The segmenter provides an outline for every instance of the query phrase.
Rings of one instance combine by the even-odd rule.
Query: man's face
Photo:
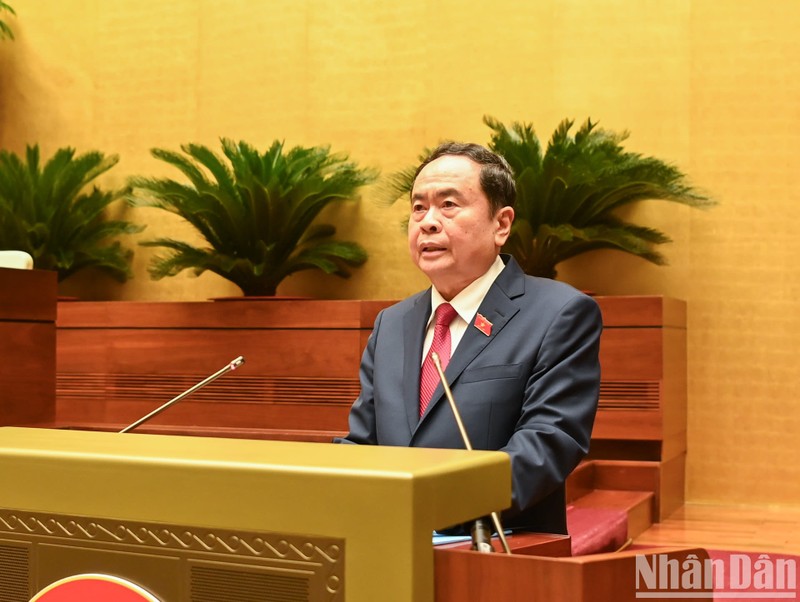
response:
[[[442,295],[449,300],[487,271],[508,237],[514,215],[513,207],[503,207],[495,215],[491,214],[489,201],[482,189],[479,181],[481,166],[467,157],[458,155],[445,155],[431,162],[420,171],[414,183],[411,196],[411,214],[408,227],[409,248],[412,259]]]

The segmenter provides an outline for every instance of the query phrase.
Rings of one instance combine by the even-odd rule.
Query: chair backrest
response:
[[[33,269],[33,258],[27,252],[14,250],[0,250],[0,267],[20,269]]]

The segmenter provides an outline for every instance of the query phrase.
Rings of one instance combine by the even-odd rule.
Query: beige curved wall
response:
[[[228,0],[117,0],[110,2],[67,0],[16,1],[17,18],[5,16],[18,38],[0,43],[0,146],[17,151],[37,141],[47,154],[64,145],[121,154],[121,162],[103,182],[120,186],[129,174],[169,174],[147,151],[192,141],[215,145],[220,136],[244,139],[262,148],[278,137],[290,144],[328,144],[386,172],[410,164],[422,148],[444,138],[488,140],[482,114],[533,122],[544,140],[563,117],[598,119],[603,127],[632,132],[627,148],[673,161],[722,204],[708,213],[650,202],[636,209],[634,218],[668,232],[676,241],[665,249],[672,265],[662,269],[609,251],[583,257],[561,267],[561,279],[602,294],[663,294],[685,299],[689,306],[689,441],[688,496],[693,501],[800,504],[800,370],[797,358],[800,329],[800,235],[800,195],[795,184],[800,136],[799,5],[793,1],[670,0],[665,2],[630,2],[623,0],[550,0],[496,3],[412,0],[380,3],[363,0]],[[349,281],[300,274],[283,284],[280,293],[337,298],[399,298],[426,284],[409,264],[402,230],[403,207],[379,208],[374,189],[367,189],[361,205],[342,206],[330,212],[344,236],[366,245],[371,261]],[[64,283],[62,293],[109,299],[188,300],[238,294],[232,286],[212,275],[151,282],[145,272],[150,250],[136,248],[135,279],[121,286],[87,274]],[[142,237],[189,232],[157,211],[137,209],[129,217],[149,225]]]

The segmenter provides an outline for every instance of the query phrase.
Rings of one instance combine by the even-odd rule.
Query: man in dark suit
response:
[[[507,451],[512,461],[513,505],[503,516],[504,527],[566,534],[565,479],[587,452],[598,399],[600,371],[598,357],[602,321],[596,302],[561,282],[526,276],[513,258],[499,254],[510,233],[514,217],[515,184],[508,162],[482,146],[449,142],[438,147],[418,168],[413,187],[408,233],[411,258],[430,280],[432,287],[382,311],[378,316],[363,357],[360,371],[361,393],[350,411],[348,436],[338,441],[347,443],[446,448],[464,448],[457,425],[428,356],[434,347],[446,365],[445,374],[474,449]]]

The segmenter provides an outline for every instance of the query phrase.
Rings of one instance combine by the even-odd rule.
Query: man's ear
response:
[[[496,212],[494,217],[495,229],[495,242],[498,247],[502,247],[505,243],[510,233],[515,214],[513,207],[508,206],[504,206]]]

